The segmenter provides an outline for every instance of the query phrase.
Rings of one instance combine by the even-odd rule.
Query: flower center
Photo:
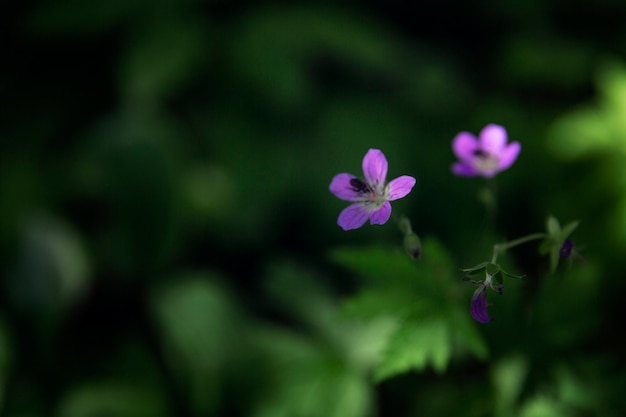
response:
[[[488,171],[492,171],[498,168],[499,162],[498,158],[486,151],[479,148],[473,152],[474,158],[472,162],[475,168],[480,171],[484,172]]]
[[[361,195],[361,201],[367,205],[373,204],[375,208],[380,208],[384,203],[387,199],[386,193],[386,189],[380,191],[380,187],[373,186],[357,178],[350,179],[350,184],[354,192],[355,192]]]

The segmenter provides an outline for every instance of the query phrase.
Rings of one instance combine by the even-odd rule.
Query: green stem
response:
[[[544,239],[547,235],[544,233],[535,233],[529,235],[506,242],[497,244],[494,245],[492,258],[491,263],[495,263],[499,254],[504,252],[514,247],[527,242],[535,240]]]

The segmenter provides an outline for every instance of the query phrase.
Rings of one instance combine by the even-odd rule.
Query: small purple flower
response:
[[[507,145],[507,134],[505,129],[501,126],[493,124],[489,124],[481,130],[478,140],[473,134],[466,132],[460,132],[454,139],[452,145],[453,150],[459,161],[453,164],[452,171],[457,175],[470,177],[474,176],[493,177],[498,173],[510,167],[516,160],[521,149],[519,142],[514,142]]]
[[[362,161],[362,167],[365,179],[364,181],[351,174],[345,173],[338,174],[332,179],[329,189],[335,196],[343,200],[355,202],[343,210],[338,217],[338,225],[347,230],[359,228],[369,219],[371,224],[385,224],[390,217],[391,213],[391,206],[390,202],[406,196],[411,190],[416,182],[415,178],[408,176],[400,176],[386,184],[386,180],[388,164],[383,152],[377,149],[369,149]]]
[[[470,313],[475,320],[482,323],[486,323],[492,321],[492,319],[489,315],[487,310],[488,306],[486,293],[488,289],[492,289],[500,295],[502,295],[504,291],[504,285],[496,281],[496,274],[500,272],[507,274],[504,271],[500,270],[494,274],[486,273],[485,281],[480,281],[474,280],[469,277],[464,277],[463,280],[472,284],[478,286],[472,297],[470,305]]]
[[[570,257],[572,253],[573,249],[573,243],[572,239],[566,239],[562,245],[559,251],[560,256],[566,258]]]
[[[477,321],[482,323],[486,323],[492,321],[492,317],[489,317],[487,309],[488,309],[487,299],[486,292],[486,286],[483,284],[478,287],[475,292],[471,300],[470,311],[473,318]]]

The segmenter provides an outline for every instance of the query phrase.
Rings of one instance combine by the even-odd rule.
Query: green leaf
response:
[[[418,305],[422,299],[421,297],[416,299],[414,295],[400,289],[392,288],[375,288],[371,289],[366,289],[344,300],[342,310],[347,317],[365,319],[369,319],[382,316],[404,317],[416,308],[422,309]]]
[[[241,339],[246,336],[237,307],[222,286],[218,284],[215,276],[203,273],[194,273],[178,277],[170,284],[159,287],[151,294],[151,312],[161,339],[160,344],[164,354],[165,361],[176,383],[182,387],[191,408],[197,414],[212,414],[217,410],[221,396],[222,377],[226,367],[245,344]]]
[[[492,386],[494,387],[495,399],[494,397],[495,407],[497,411],[496,415],[513,415],[514,407],[522,391],[529,369],[528,361],[522,356],[517,355],[504,358],[499,361],[492,366],[491,373]]]
[[[57,314],[66,311],[81,297],[90,285],[90,264],[82,237],[68,224],[56,218],[41,215],[28,218],[23,227],[16,272],[9,277],[8,288],[13,300],[19,307],[35,315],[40,315],[47,320],[58,318]]]
[[[60,402],[56,415],[68,417],[116,416],[121,417],[156,417],[169,415],[170,408],[166,401],[167,397],[146,387],[134,383],[122,382],[93,382],[72,388],[65,394]]]
[[[422,256],[419,262],[415,262],[400,248],[387,248],[378,246],[355,248],[338,248],[331,251],[330,255],[332,260],[359,275],[375,283],[383,285],[393,285],[402,287],[406,290],[418,294],[426,294],[433,297],[439,297],[446,288],[446,283],[450,284],[457,281],[458,273],[452,266],[453,264],[448,253],[439,242],[434,239],[424,239],[422,249]]]
[[[345,358],[350,356],[350,352],[342,352],[338,355],[336,349],[329,349],[329,344],[313,338],[305,337],[298,333],[278,328],[261,325],[254,328],[254,352],[262,354],[258,366],[266,366],[266,373],[258,377],[259,389],[263,394],[258,397],[259,402],[253,406],[253,410],[249,415],[256,417],[285,417],[298,416],[321,417],[358,417],[370,414],[373,405],[371,388],[363,370],[353,367]]]
[[[128,42],[121,60],[119,76],[123,96],[135,99],[160,99],[174,93],[185,85],[199,70],[201,65],[207,54],[206,48],[207,38],[205,23],[191,18],[175,18],[171,16],[155,19],[153,23],[147,25]]]
[[[560,248],[558,244],[553,244],[552,248],[550,252],[550,272],[553,273],[555,272],[558,266],[560,255]]]
[[[422,371],[430,364],[436,372],[441,373],[446,369],[452,354],[451,337],[448,327],[443,319],[430,317],[422,320],[406,320],[391,337],[388,345],[383,354],[381,361],[375,369],[375,380],[381,381],[411,370]]]

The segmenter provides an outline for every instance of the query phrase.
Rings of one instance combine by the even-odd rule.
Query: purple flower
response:
[[[453,150],[459,161],[453,164],[452,171],[457,175],[470,177],[474,176],[493,177],[498,173],[510,167],[516,160],[521,149],[519,142],[514,142],[507,145],[507,134],[505,129],[501,126],[493,124],[489,124],[482,129],[478,139],[472,134],[468,132],[460,132],[454,139],[452,145]]]
[[[476,290],[471,300],[470,311],[473,318],[477,321],[482,323],[486,323],[492,321],[492,318],[489,317],[487,309],[488,307],[486,293],[486,286],[482,283]]]
[[[399,199],[407,195],[411,190],[416,182],[415,178],[408,176],[401,176],[387,183],[386,179],[388,164],[383,152],[377,149],[370,149],[363,158],[362,165],[365,181],[361,180],[352,174],[344,173],[337,174],[332,180],[329,189],[335,196],[343,200],[355,202],[343,210],[338,217],[338,225],[347,230],[359,228],[369,219],[371,224],[385,224],[390,217],[391,213],[391,201]]]
[[[570,257],[572,253],[573,249],[573,243],[572,239],[566,239],[562,245],[559,251],[560,256],[566,258]]]
[[[474,280],[469,277],[464,277],[463,280],[470,283],[478,286],[472,297],[470,305],[470,313],[475,320],[482,323],[486,323],[492,321],[492,319],[489,315],[487,310],[488,306],[486,293],[489,288],[495,291],[500,295],[502,295],[504,290],[504,285],[500,283],[496,279],[496,275],[501,272],[507,275],[509,274],[499,269],[499,271],[493,274],[486,272],[486,276],[484,281],[478,281]],[[480,268],[473,268],[474,271],[487,267],[487,263],[485,263],[477,266]],[[490,264],[493,266],[498,266],[494,264]]]

